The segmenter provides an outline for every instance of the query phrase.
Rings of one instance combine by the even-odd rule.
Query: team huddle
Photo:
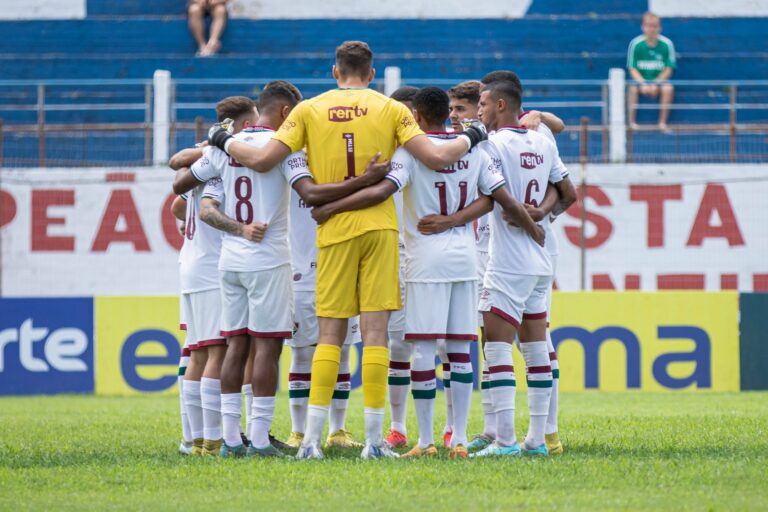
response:
[[[522,111],[522,86],[514,72],[498,71],[449,89],[402,87],[389,98],[367,87],[375,75],[372,52],[364,42],[352,41],[338,46],[333,74],[340,87],[305,101],[294,85],[280,80],[267,83],[256,103],[245,97],[224,98],[217,106],[218,123],[211,128],[206,147],[183,150],[170,160],[175,171],[173,212],[180,221],[185,241],[180,254],[181,319],[186,338],[179,375],[184,454],[284,457],[293,451],[298,459],[323,458],[323,447],[359,448],[362,458],[437,456],[433,421],[436,395],[436,356],[442,363],[447,415],[442,442],[452,458],[556,454],[563,452],[557,431],[557,358],[549,336],[548,320],[558,247],[548,225],[577,199],[553,137],[564,127],[553,114]],[[345,424],[350,387],[349,347],[361,341],[365,442],[354,441]],[[292,347],[289,380],[291,436],[285,443],[270,435],[283,344]],[[467,430],[474,379],[469,347],[481,331],[483,347],[482,400],[485,430],[470,440]],[[514,423],[516,384],[512,355],[516,342],[525,360],[530,420],[527,436],[518,444]],[[402,455],[393,449],[408,445],[405,417],[409,387],[417,410],[418,442]],[[387,393],[392,413],[389,434],[383,435]],[[245,398],[245,432],[241,428],[243,394]],[[327,419],[330,435],[321,444]]]

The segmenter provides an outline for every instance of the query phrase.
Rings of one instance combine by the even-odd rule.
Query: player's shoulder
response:
[[[235,140],[237,140],[253,146],[263,146],[274,136],[275,131],[269,127],[255,126],[246,128],[234,135]]]
[[[660,34],[658,37],[658,40],[669,48],[675,47],[674,46],[674,45],[670,38]]]

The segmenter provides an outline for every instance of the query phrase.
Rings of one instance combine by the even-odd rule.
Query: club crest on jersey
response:
[[[328,119],[332,122],[348,122],[360,117],[366,116],[368,112],[368,108],[363,108],[356,106],[352,107],[344,106],[337,106],[328,108]]]
[[[526,152],[520,154],[520,164],[522,168],[529,169],[534,169],[539,165],[543,164],[544,160],[544,156],[537,153]]]

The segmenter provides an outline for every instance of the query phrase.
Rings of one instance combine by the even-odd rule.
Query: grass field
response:
[[[463,460],[393,460],[364,462],[356,459],[357,453],[330,452],[326,461],[223,460],[180,457],[176,451],[179,440],[177,397],[110,398],[70,396],[66,397],[0,398],[0,510],[84,509],[205,510],[223,509],[310,510],[420,510],[425,511],[583,509],[745,510],[768,509],[768,393],[696,394],[602,393],[590,392],[563,394],[560,430],[567,451],[562,457],[543,459]],[[289,428],[286,395],[280,395],[274,431],[284,438]],[[349,426],[358,435],[362,430],[361,393],[353,393]],[[527,420],[524,396],[519,396],[518,431],[524,433]],[[476,432],[481,424],[479,394],[475,395],[471,432]],[[445,414],[439,394],[438,416]],[[408,423],[415,429],[415,418],[411,416]]]

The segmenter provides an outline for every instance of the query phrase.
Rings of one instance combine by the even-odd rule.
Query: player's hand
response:
[[[225,151],[225,145],[228,140],[232,138],[232,134],[234,129],[234,121],[228,118],[223,121],[215,124],[209,129],[208,136],[208,143],[213,146]]]
[[[332,210],[325,205],[313,208],[311,212],[311,215],[318,225],[325,223],[332,215]]]
[[[541,209],[532,205],[523,202],[523,205],[530,216],[535,222],[540,222],[546,217],[546,213]]]
[[[241,232],[241,236],[247,240],[254,242],[261,242],[263,239],[268,228],[268,225],[265,223],[250,223],[242,226]]]
[[[432,214],[434,215],[428,215],[420,219],[417,228],[420,233],[426,235],[438,234],[451,229],[454,225],[453,221],[447,216]]]
[[[183,239],[184,235],[185,237],[185,228],[186,226],[185,221],[179,221],[178,224],[178,230]]]
[[[533,110],[526,113],[519,121],[520,124],[531,130],[536,131],[541,123],[542,122],[541,115],[540,111]]]
[[[363,176],[366,181],[366,185],[369,186],[376,184],[386,176],[390,170],[390,161],[378,162],[378,161],[381,156],[381,152],[377,152],[374,156],[368,163],[364,172]]]
[[[543,228],[541,226],[537,224],[536,227],[535,234],[531,236],[537,244],[542,247],[544,247],[545,243],[545,232]]]
[[[466,137],[470,144],[470,149],[471,149],[481,142],[488,138],[487,130],[484,124],[478,120],[467,119],[462,122],[464,129],[460,136],[461,137]]]

